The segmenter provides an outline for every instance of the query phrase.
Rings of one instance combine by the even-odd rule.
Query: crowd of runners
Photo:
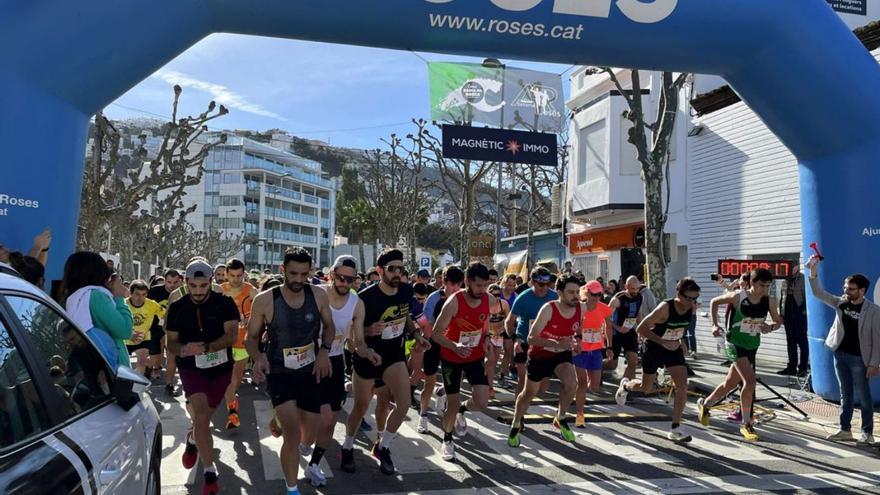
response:
[[[534,398],[558,379],[558,405],[552,425],[566,442],[577,441],[573,428],[584,428],[586,396],[600,392],[604,372],[625,364],[614,398],[623,407],[630,392],[655,393],[658,389],[658,370],[665,370],[674,398],[667,437],[672,442],[689,443],[693,434],[682,418],[688,396],[687,333],[699,304],[701,288],[691,277],[678,280],[673,298],[659,301],[635,276],[626,279],[621,290],[609,295],[604,284],[568,270],[557,274],[537,265],[524,283],[514,275],[502,276],[477,261],[463,269],[451,265],[433,274],[421,270],[410,281],[400,249],[384,250],[365,276],[352,256],[339,256],[327,273],[318,272],[307,249],[287,249],[279,273],[250,272],[237,258],[215,267],[202,258],[193,258],[183,272],[168,269],[149,283],[140,280],[129,283],[126,304],[132,316],[132,333],[125,343],[137,371],[154,380],[164,380],[166,394],[178,397],[178,376],[192,427],[187,433],[182,463],[188,470],[200,462],[204,473],[203,494],[219,493],[210,422],[217,408],[226,405],[228,430],[242,426],[237,391],[249,369],[254,384],[264,384],[275,413],[266,426],[273,436],[284,438],[280,456],[288,494],[298,494],[300,456],[308,458],[305,476],[314,487],[328,483],[319,463],[330,446],[344,401],[352,400],[341,447],[341,471],[355,473],[354,439],[361,429],[371,427],[364,420],[374,399],[377,437],[370,450],[383,475],[396,473],[392,451],[397,433],[411,407],[419,411],[418,433],[429,433],[431,412],[439,416],[442,429],[441,458],[456,461],[456,439],[468,435],[468,415],[487,410],[497,384],[515,390],[515,410],[506,444],[512,449],[521,446],[524,419]],[[711,300],[709,314],[717,337],[723,335],[731,368],[724,382],[697,403],[699,423],[708,427],[711,410],[739,386],[741,433],[746,441],[759,440],[754,426],[755,358],[762,335],[780,328],[780,318],[769,292],[772,275],[759,268],[731,285],[725,294]],[[725,306],[728,314],[723,328],[717,315]],[[462,381],[470,385],[463,396]]]

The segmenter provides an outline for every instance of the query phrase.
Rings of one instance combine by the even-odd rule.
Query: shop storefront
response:
[[[569,251],[574,269],[583,272],[588,279],[594,279],[600,276],[607,280],[635,275],[642,279],[644,278],[645,257],[642,249],[645,242],[644,223],[630,223],[628,224],[591,229],[569,235]]]

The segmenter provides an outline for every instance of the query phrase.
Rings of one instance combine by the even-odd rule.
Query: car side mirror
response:
[[[126,411],[134,407],[140,400],[142,394],[147,391],[150,383],[147,379],[132,369],[126,366],[118,366],[116,374],[116,378],[114,382],[113,394],[116,399],[118,404]]]

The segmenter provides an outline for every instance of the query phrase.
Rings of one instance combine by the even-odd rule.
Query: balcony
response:
[[[304,223],[312,225],[318,224],[318,216],[307,215],[296,212],[274,208],[267,207],[264,211],[266,218],[273,219],[285,219]]]
[[[329,219],[322,219],[320,224],[322,228],[329,229],[330,227],[330,223],[331,223]]]
[[[321,199],[320,202],[321,208],[329,210],[330,208],[331,210],[331,201],[327,199]]]
[[[287,241],[296,243],[315,244],[318,242],[318,238],[315,236],[272,230],[267,230],[266,235],[270,242]]]

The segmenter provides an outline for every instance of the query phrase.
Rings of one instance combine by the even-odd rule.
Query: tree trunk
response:
[[[655,296],[658,300],[667,297],[666,276],[665,272],[666,266],[663,247],[664,224],[662,164],[653,163],[649,173],[644,174],[645,196],[645,228],[646,258],[648,269],[648,284]]]
[[[360,230],[358,234],[359,240],[358,246],[359,250],[359,258],[360,264],[359,266],[362,272],[366,273],[365,253],[365,249],[363,239],[363,234]]]

